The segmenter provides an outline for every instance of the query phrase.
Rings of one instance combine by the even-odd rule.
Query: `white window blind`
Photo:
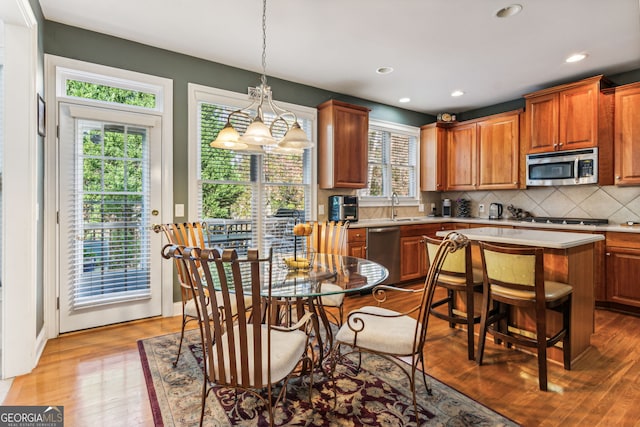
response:
[[[417,159],[418,155],[417,146],[419,131],[410,127],[405,128],[395,125],[376,124],[370,126],[368,139],[369,143],[368,187],[359,191],[360,196],[366,198],[389,198],[395,191],[400,197],[411,198],[416,198],[418,177]]]
[[[228,115],[238,107],[208,102],[198,102],[199,175],[197,184],[198,204],[198,217],[207,223],[211,245],[223,248],[237,248],[241,254],[249,247],[257,247],[264,251],[271,247],[277,252],[293,251],[292,227],[296,220],[303,221],[311,219],[311,186],[312,166],[310,149],[301,154],[282,154],[270,147],[265,147],[264,155],[213,148],[209,144],[224,126]],[[249,119],[234,116],[232,121],[237,130],[243,132],[249,124]],[[310,135],[312,120],[299,119],[302,128]],[[283,135],[286,129],[279,123],[274,132],[277,139]],[[265,114],[265,124],[270,125],[273,118]]]
[[[149,178],[148,130],[140,127],[78,119],[77,124],[76,160],[74,167],[74,200],[69,200],[74,219],[69,237],[70,258],[73,284],[71,302],[74,309],[150,297],[149,275],[150,248],[148,230]]]

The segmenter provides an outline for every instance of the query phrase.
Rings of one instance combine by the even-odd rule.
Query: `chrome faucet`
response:
[[[395,220],[397,216],[397,214],[396,209],[399,203],[398,193],[394,191],[392,194],[391,199],[391,220]]]

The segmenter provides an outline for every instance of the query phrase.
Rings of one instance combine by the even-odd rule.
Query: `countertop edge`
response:
[[[390,219],[366,219],[350,223],[348,228],[360,228],[415,225],[428,224],[453,223],[466,223],[481,224],[491,226],[513,226],[540,229],[551,229],[560,231],[611,232],[640,233],[640,226],[629,226],[609,224],[610,225],[581,225],[559,224],[535,223],[521,220],[507,219],[491,220],[487,218],[433,217],[428,217],[420,218],[416,217],[409,220],[403,219],[393,221]]]
[[[499,243],[526,246],[534,246],[552,249],[568,249],[593,243],[604,240],[603,234],[575,233],[551,230],[508,229],[503,229],[488,227],[481,228],[461,229],[456,231],[474,241],[485,241],[491,243]],[[450,231],[444,230],[436,233],[440,237],[445,235]]]

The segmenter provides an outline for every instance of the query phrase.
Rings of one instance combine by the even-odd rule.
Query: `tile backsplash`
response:
[[[640,221],[640,187],[628,187],[583,185],[581,186],[533,187],[522,190],[452,192],[442,193],[441,199],[449,198],[453,201],[462,198],[471,199],[471,215],[475,217],[488,217],[489,204],[493,202],[501,203],[505,206],[503,216],[508,218],[509,214],[506,208],[511,204],[515,207],[527,211],[534,216],[590,218],[608,219],[610,224],[618,224],[628,221]],[[485,204],[485,212],[479,213],[479,204]]]
[[[425,206],[425,212],[418,212],[417,207],[398,207],[398,217],[413,217],[426,215],[430,209],[430,204],[435,203],[437,213],[441,214],[442,199],[449,198],[454,206],[453,216],[457,215],[455,201],[462,198],[471,200],[471,217],[488,217],[489,204],[495,202],[504,204],[503,216],[509,219],[508,204],[539,217],[567,217],[608,219],[610,224],[619,224],[628,221],[640,222],[640,187],[597,186],[593,185],[579,185],[577,186],[567,186],[531,187],[525,190],[467,191],[469,192],[422,192],[421,199]],[[359,215],[361,219],[390,218],[390,207],[360,207]],[[327,195],[334,192],[320,191],[318,200],[326,200]],[[485,212],[479,213],[479,204],[485,204]]]

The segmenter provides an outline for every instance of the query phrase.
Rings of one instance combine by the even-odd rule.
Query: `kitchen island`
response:
[[[573,287],[571,322],[571,361],[575,361],[590,347],[590,338],[594,330],[594,309],[595,305],[594,282],[595,243],[605,238],[599,234],[575,233],[537,230],[488,227],[475,228],[456,230],[474,242],[483,241],[496,244],[520,246],[534,246],[544,248],[545,279],[567,283]],[[535,330],[532,317],[528,311],[516,309],[513,314],[514,323],[519,328],[530,331]],[[558,313],[547,311],[548,333],[557,330],[561,324],[561,319]],[[562,363],[562,353],[561,349],[551,348],[548,353],[548,359]],[[480,267],[479,248],[474,244],[473,263]],[[445,236],[450,231],[438,231],[437,236]]]

